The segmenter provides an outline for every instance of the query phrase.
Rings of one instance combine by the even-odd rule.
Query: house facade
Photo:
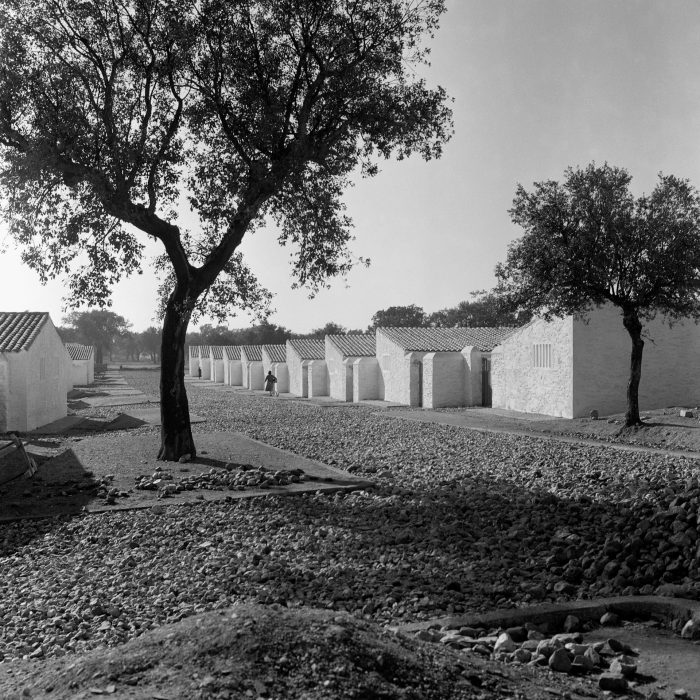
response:
[[[367,395],[373,392],[368,387],[376,387],[376,369],[374,374],[366,369],[368,362],[374,361],[373,364],[376,368],[376,341],[374,334],[351,334],[347,335],[325,335],[325,358],[328,374],[328,395],[334,399],[350,402],[376,397]]]
[[[212,382],[219,383],[224,383],[224,367],[223,346],[210,346],[210,371],[209,378]]]
[[[242,380],[244,387],[250,390],[262,390],[264,387],[263,377],[262,350],[262,345],[243,345],[241,349]]]
[[[72,386],[88,385],[94,383],[94,347],[75,343],[66,343],[65,346],[71,361],[70,366],[70,377]]]
[[[288,340],[286,344],[286,353],[289,376],[289,391],[299,397],[307,397],[328,395],[328,384],[325,357],[325,342],[321,339],[299,338]]]
[[[223,356],[224,384],[231,386],[242,386],[243,382],[242,377],[241,348],[237,346],[223,346]]]
[[[286,345],[276,344],[268,344],[262,346],[262,353],[263,373],[265,377],[270,370],[277,380],[276,388],[279,393],[285,393],[289,392],[289,373],[286,358]]]
[[[378,398],[401,404],[431,408],[471,405],[490,405],[490,359],[492,348],[513,332],[511,328],[377,328],[376,333],[376,355],[378,366],[376,393]]]
[[[67,389],[71,384],[71,359],[52,322],[48,313],[22,312],[16,313],[0,313],[0,432],[33,430],[67,415]]]
[[[501,408],[571,418],[586,416],[595,409],[601,416],[626,411],[626,391],[630,367],[631,340],[623,325],[620,310],[612,305],[606,305],[592,310],[587,316],[570,316],[549,321],[539,318],[516,331],[492,352],[493,406]],[[640,410],[675,406],[696,406],[700,401],[700,327],[691,320],[670,322],[658,315],[653,321],[643,322],[644,347],[639,399]]]

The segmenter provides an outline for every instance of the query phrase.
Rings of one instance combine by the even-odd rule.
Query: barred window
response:
[[[553,368],[553,360],[552,345],[549,343],[542,343],[540,344],[533,344],[532,358],[533,362],[533,367],[538,368]]]

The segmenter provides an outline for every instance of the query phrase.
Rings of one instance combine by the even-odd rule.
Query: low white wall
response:
[[[261,361],[250,361],[245,364],[244,370],[245,386],[250,390],[256,391],[263,390],[264,386],[264,379],[263,366]]]
[[[432,408],[462,406],[466,404],[466,393],[467,367],[464,357],[461,352],[436,352],[427,354],[423,359],[423,407]]]
[[[347,368],[344,361],[345,359],[343,355],[330,341],[326,336],[325,343],[325,354],[328,376],[328,395],[334,399],[346,401],[351,399],[347,399]]]
[[[308,367],[308,396],[313,397],[328,396],[328,370],[325,360],[310,360]]]
[[[308,397],[308,382],[306,378],[307,371],[304,368],[303,362],[299,356],[289,343],[287,343],[287,363],[289,378],[289,392],[300,397]]]
[[[231,386],[243,386],[243,379],[242,364],[241,360],[224,360],[224,383]]]
[[[194,357],[191,353],[191,349],[190,347],[189,364],[189,377],[198,377],[198,370],[200,366],[200,361],[199,356]]]
[[[218,383],[224,383],[224,360],[214,359],[216,360],[211,360],[211,381]]]
[[[211,364],[210,360],[207,356],[206,358],[200,358],[199,366],[200,366],[202,374],[202,379],[211,379]]]
[[[388,339],[378,329],[376,339],[377,356],[383,387],[383,399],[389,401],[407,405],[417,406],[419,402],[419,371],[415,366],[415,362],[421,361],[425,353],[407,353],[399,346]]]
[[[377,358],[367,357],[357,358],[353,363],[353,394],[352,401],[357,402],[364,400],[377,400],[383,398],[383,386],[381,382],[381,373]]]
[[[0,354],[0,432],[5,432],[8,430],[9,390],[9,364],[4,354]]]
[[[277,391],[280,393],[289,393],[289,373],[287,363],[273,363],[270,368],[277,380]]]
[[[491,352],[483,352],[472,346],[468,346],[462,350],[462,353],[466,367],[465,390],[465,405],[470,406],[483,406],[482,385],[482,358],[490,358]]]
[[[70,368],[71,386],[83,386],[90,383],[89,379],[87,363],[81,360],[71,360]]]

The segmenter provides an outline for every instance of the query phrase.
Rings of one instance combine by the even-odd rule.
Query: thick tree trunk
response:
[[[184,373],[185,364],[184,355],[186,336],[191,311],[185,309],[184,300],[188,297],[176,289],[171,296],[166,307],[161,346],[161,367],[160,390],[161,422],[161,444],[158,460],[176,461],[184,455],[196,456],[196,451],[191,430],[188,401],[185,388]]]
[[[630,362],[630,373],[627,390],[627,410],[625,418],[625,426],[628,427],[642,424],[639,411],[639,400],[638,396],[641,377],[641,372],[644,343],[641,336],[642,326],[636,311],[632,309],[623,309],[623,324],[632,341],[632,348]]]

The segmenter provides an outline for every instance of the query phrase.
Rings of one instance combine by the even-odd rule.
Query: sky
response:
[[[509,243],[522,235],[507,215],[518,183],[528,187],[537,180],[561,179],[567,166],[584,166],[593,161],[624,167],[632,174],[635,195],[652,190],[659,172],[687,178],[700,189],[700,3],[690,0],[450,0],[432,45],[431,66],[424,72],[429,83],[442,85],[453,99],[455,133],[440,159],[427,162],[414,158],[400,162],[382,162],[379,176],[358,181],[346,194],[347,209],[354,221],[353,254],[371,259],[370,268],[359,267],[311,300],[305,290],[292,290],[288,250],[278,246],[274,228],[263,229],[244,239],[241,250],[262,284],[275,294],[270,321],[303,334],[332,320],[350,329],[365,329],[376,311],[390,306],[415,304],[430,312],[458,304],[474,291],[493,288],[495,264],[505,259]],[[24,266],[0,223],[0,311],[49,311],[55,323],[61,323],[65,290],[60,281],[41,286],[35,273]],[[137,331],[161,323],[155,316],[156,281],[146,260],[143,275],[121,281],[114,292],[112,310],[126,317]],[[232,328],[248,326],[253,319],[241,313],[227,324]]]

